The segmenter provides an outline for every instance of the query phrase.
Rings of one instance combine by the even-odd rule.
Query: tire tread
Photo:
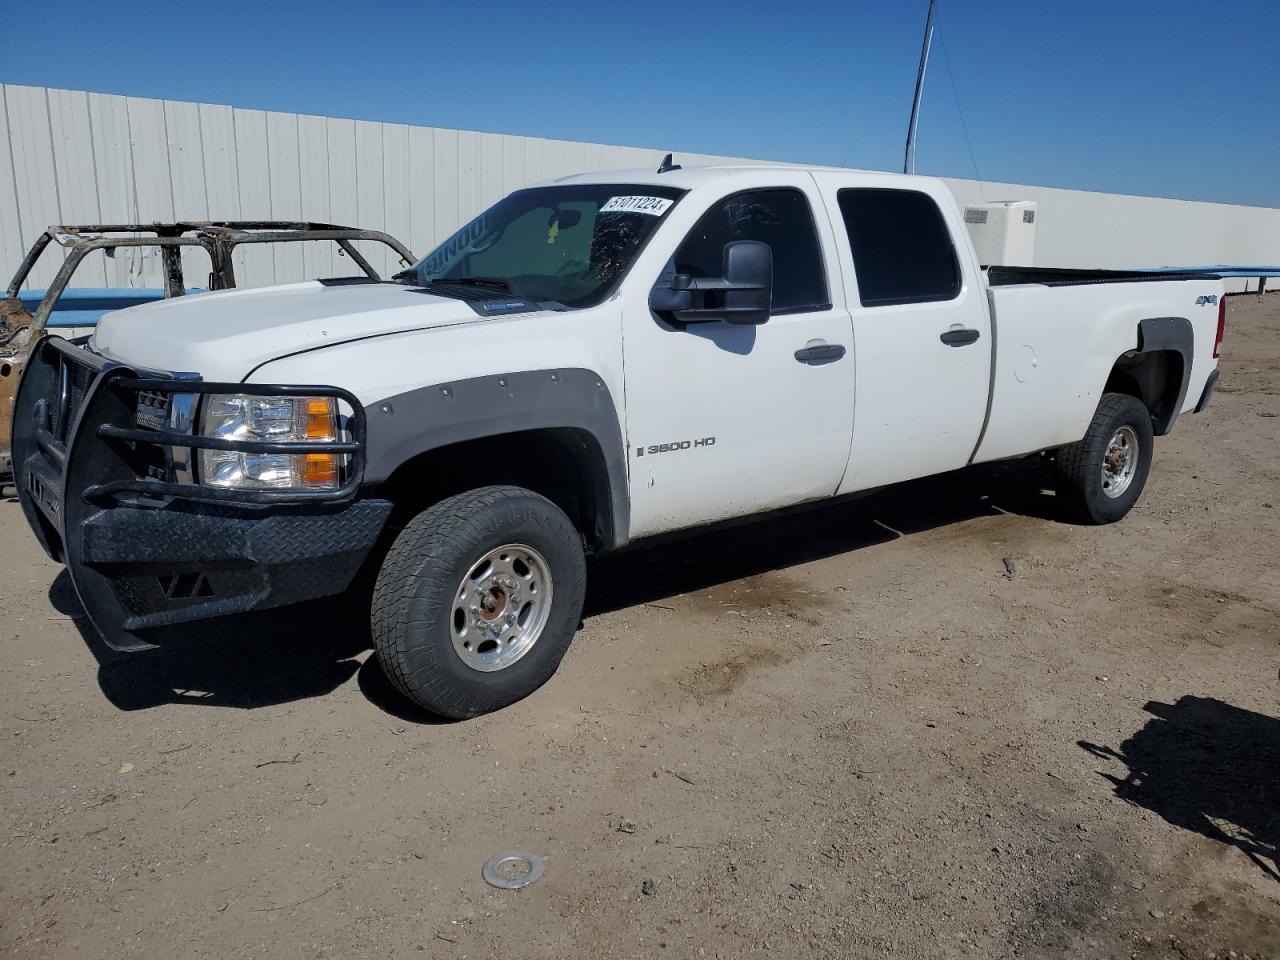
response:
[[[432,623],[410,615],[416,599],[427,593],[445,597],[454,590],[447,564],[439,562],[443,555],[463,552],[477,524],[505,509],[529,505],[532,498],[541,510],[530,510],[523,519],[541,522],[547,507],[569,523],[554,504],[534,492],[515,486],[491,486],[474,489],[442,500],[418,514],[400,532],[385,559],[375,585],[371,609],[371,629],[379,662],[392,685],[402,696],[441,715],[457,718],[474,716],[504,706],[509,700],[469,695],[450,684],[440,671],[431,671],[429,662],[420,662],[416,672],[411,665],[410,648]],[[580,563],[565,582],[561,571],[556,582],[557,595],[562,589],[577,605],[572,618],[576,626],[585,585],[585,568]],[[561,649],[548,657],[544,648],[532,686],[536,689],[554,673],[573,632],[559,639]],[[544,635],[538,643],[554,644],[558,638]]]
[[[1102,523],[1114,518],[1102,518],[1090,503],[1090,494],[1099,466],[1095,461],[1095,451],[1108,441],[1120,422],[1145,419],[1147,426],[1146,436],[1150,437],[1149,412],[1141,401],[1127,394],[1105,392],[1083,439],[1058,449],[1055,460],[1056,490],[1063,511],[1074,520],[1090,524]],[[1148,462],[1140,467],[1143,471],[1138,490],[1139,496],[1150,464],[1150,443],[1142,453]]]

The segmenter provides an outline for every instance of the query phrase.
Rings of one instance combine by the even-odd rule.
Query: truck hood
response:
[[[108,313],[98,323],[91,342],[94,351],[120,362],[155,370],[197,373],[207,380],[240,381],[260,364],[291,354],[370,337],[475,322],[483,319],[463,301],[428,294],[423,290],[396,283],[362,283],[338,284],[310,281],[265,288],[241,289],[179,297]]]

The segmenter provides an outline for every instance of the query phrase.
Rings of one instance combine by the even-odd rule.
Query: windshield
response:
[[[490,286],[532,301],[553,301],[572,308],[596,305],[609,296],[665,215],[685,191],[676,188],[629,184],[558,185],[524,190],[509,195],[469,223],[398,278],[425,286],[473,285]]]

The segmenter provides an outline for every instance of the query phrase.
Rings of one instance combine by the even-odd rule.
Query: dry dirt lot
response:
[[[89,634],[65,575],[42,556],[11,499],[0,504],[0,952],[17,957],[525,958],[688,957],[1280,958],[1280,297],[1232,299],[1222,386],[1207,415],[1187,417],[1161,442],[1145,498],[1125,522],[1101,529],[1058,523],[1035,462],[974,469],[847,503],[622,555],[596,569],[588,617],[559,674],[533,697],[498,714],[462,723],[438,724],[399,705],[372,659],[355,603],[275,613],[145,655],[114,655]],[[491,854],[516,848],[545,856],[545,877],[514,894],[484,886],[479,869]]]

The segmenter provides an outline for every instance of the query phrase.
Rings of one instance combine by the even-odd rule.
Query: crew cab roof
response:
[[[835,167],[779,164],[727,164],[723,165],[686,167],[658,174],[654,168],[612,170],[577,174],[552,179],[532,185],[539,187],[562,184],[624,183],[642,185],[665,185],[690,190],[715,182],[762,171],[793,173],[829,172],[857,174],[869,183],[883,181],[883,186],[903,188],[913,182],[937,182],[934,178]]]

